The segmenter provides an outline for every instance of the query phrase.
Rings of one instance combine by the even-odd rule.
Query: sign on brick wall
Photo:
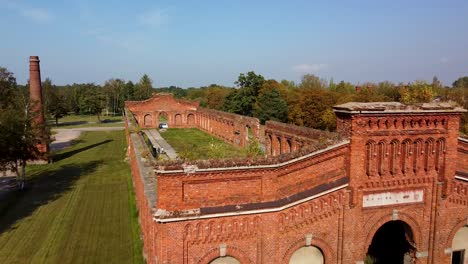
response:
[[[423,202],[424,190],[409,190],[411,191],[391,192],[386,192],[367,194],[363,196],[363,207],[369,207],[382,206],[400,204],[414,203]]]

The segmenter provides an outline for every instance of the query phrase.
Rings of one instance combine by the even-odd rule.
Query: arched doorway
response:
[[[158,118],[159,122],[162,123],[166,123],[168,120],[168,116],[166,112],[160,112]]]
[[[268,155],[273,155],[273,147],[272,136],[270,135],[268,135],[267,140],[268,140],[267,143]]]
[[[286,139],[286,141],[284,153],[290,153],[292,150],[292,146],[291,141],[290,139]]]
[[[209,264],[240,264],[240,260],[239,262],[237,259],[230,256],[226,256],[224,257],[219,257],[210,262]]]
[[[283,146],[282,147],[283,143],[280,137],[278,135],[277,139],[278,145],[278,151],[277,155],[283,154],[284,153]]]
[[[295,251],[292,255],[290,259],[289,264],[321,264],[325,263],[324,257],[322,252],[319,248],[312,246],[304,246]]]
[[[409,225],[402,221],[398,220],[399,221],[391,221],[386,223],[379,228],[375,234],[369,247],[367,253],[366,264],[409,264],[414,263],[414,255],[415,251],[413,233]]]
[[[195,124],[195,118],[193,114],[188,114],[187,118],[187,122],[190,126],[191,125]]]
[[[144,126],[146,127],[150,127],[152,124],[152,118],[150,114],[148,114],[144,116]]]
[[[466,224],[465,226],[459,229],[455,235],[452,242],[452,264],[468,264],[468,227]]]

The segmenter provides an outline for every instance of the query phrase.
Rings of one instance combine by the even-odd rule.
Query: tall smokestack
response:
[[[44,118],[42,98],[42,92],[40,71],[40,67],[39,63],[40,61],[38,56],[30,56],[30,78],[29,82],[30,90],[30,99],[32,106],[31,111],[36,114],[34,121],[36,126],[42,127],[42,133],[39,145],[37,146],[43,157],[48,151],[48,146],[47,141],[45,136],[44,125]]]

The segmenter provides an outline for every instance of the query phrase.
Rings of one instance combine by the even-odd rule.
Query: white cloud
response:
[[[441,64],[445,64],[449,62],[449,59],[447,57],[443,56],[444,57],[441,57],[439,61],[440,61]]]
[[[37,22],[47,22],[52,20],[52,17],[48,11],[44,9],[34,8],[23,8],[19,10],[22,16]]]
[[[143,37],[139,32],[125,33],[113,33],[109,31],[102,28],[94,28],[83,32],[84,35],[90,36],[96,40],[99,43],[105,46],[115,47],[128,50],[137,51],[143,49],[142,43],[145,43],[145,39]]]
[[[315,73],[328,67],[328,65],[326,64],[300,64],[292,67],[292,70],[298,73]]]
[[[8,0],[2,1],[0,0],[0,4],[4,4],[3,6],[18,13],[20,15],[30,20],[37,22],[48,22],[52,20],[52,16],[46,9],[40,8],[34,8],[26,6],[14,1],[10,1]]]
[[[156,27],[160,26],[166,22],[168,18],[168,16],[165,11],[166,10],[162,10],[156,9],[157,10],[152,10],[139,15],[138,18],[138,22],[144,25]]]

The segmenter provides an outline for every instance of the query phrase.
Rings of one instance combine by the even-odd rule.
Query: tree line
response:
[[[43,83],[43,95],[46,112],[50,117],[56,120],[71,112],[77,114],[92,114],[97,116],[100,121],[100,114],[121,114],[123,110],[125,101],[134,100],[138,101],[150,98],[153,93],[165,92],[174,94],[176,98],[199,101],[202,107],[256,117],[264,124],[268,119],[277,121],[331,131],[335,130],[336,120],[333,110],[334,105],[353,101],[360,102],[395,101],[410,104],[429,102],[436,100],[454,102],[468,110],[468,76],[460,77],[450,86],[445,86],[434,76],[432,82],[422,81],[416,81],[408,83],[396,83],[385,81],[376,83],[368,82],[360,84],[354,84],[344,81],[336,82],[332,79],[326,80],[311,74],[304,75],[299,83],[286,80],[265,79],[263,76],[251,71],[239,75],[234,87],[228,87],[216,84],[200,87],[181,88],[174,86],[158,88],[154,88],[152,80],[144,73],[139,82],[125,81],[121,79],[109,79],[101,86],[93,83],[77,84],[62,86],[53,85],[51,79],[46,79]],[[463,114],[461,132],[468,133],[468,115]]]
[[[443,85],[435,76],[431,83],[424,81],[416,81],[408,83],[394,83],[386,81],[376,83],[368,82],[358,85],[343,81],[337,83],[332,79],[327,81],[311,74],[304,75],[299,83],[286,80],[278,81],[272,79],[268,80],[254,72],[249,72],[245,74],[240,74],[238,79],[235,83],[237,87],[232,88],[215,85],[206,87],[186,89],[182,98],[200,101],[201,106],[258,118],[263,123],[268,120],[272,120],[319,129],[332,131],[336,129],[336,119],[333,109],[334,105],[350,102],[376,102],[395,101],[407,104],[414,104],[435,101],[450,101],[468,110],[468,76],[460,77],[449,87]],[[468,113],[462,115],[461,132],[468,134]]]

